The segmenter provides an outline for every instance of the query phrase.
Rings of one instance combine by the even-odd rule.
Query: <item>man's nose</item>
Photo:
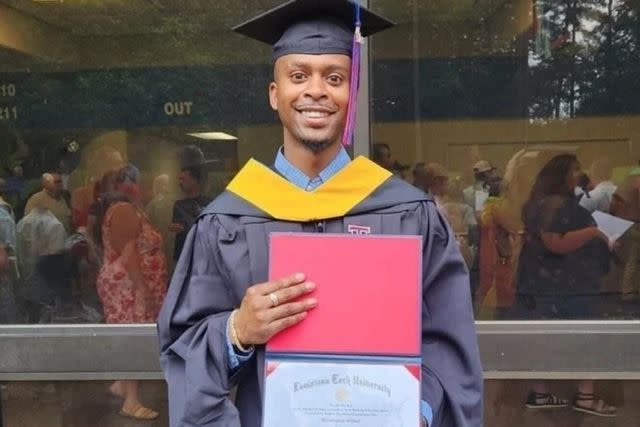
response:
[[[309,97],[315,100],[319,100],[326,96],[326,83],[323,77],[319,75],[313,75],[308,81],[307,86],[305,92],[305,96]]]

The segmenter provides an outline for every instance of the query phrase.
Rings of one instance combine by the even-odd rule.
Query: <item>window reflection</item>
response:
[[[180,254],[185,236],[202,209],[222,190],[239,165],[238,141],[209,141],[183,134],[163,136],[162,131],[83,131],[81,137],[60,140],[58,131],[52,135],[50,145],[38,145],[38,133],[29,132],[24,142],[26,151],[0,182],[0,241],[3,255],[0,266],[4,309],[0,318],[5,323],[101,323],[154,322],[174,264]],[[132,285],[143,279],[154,296],[134,298]],[[125,313],[131,304],[136,305],[141,300],[155,299],[154,308],[149,310],[141,308],[135,316]],[[115,292],[115,281],[124,284],[116,288],[133,292],[126,297]],[[34,156],[36,149],[43,149],[46,155]]]
[[[640,153],[636,138],[640,108],[633,90],[639,83],[636,22],[640,14],[636,3],[616,0],[564,2],[528,0],[456,2],[449,8],[434,2],[404,1],[379,1],[371,6],[400,24],[372,44],[373,158],[397,175],[434,194],[442,213],[449,219],[471,274],[471,288],[479,319],[534,318],[637,318],[640,314],[638,279],[638,168]],[[255,63],[263,46],[245,47],[227,28],[244,16],[276,4],[210,5],[136,2],[105,8],[70,2],[52,5],[4,0],[0,4],[7,17],[7,34],[20,35],[30,27],[31,37],[0,37],[0,135],[1,145],[0,218],[0,280],[4,306],[0,318],[4,323],[103,322],[107,317],[96,285],[105,257],[94,237],[103,177],[110,171],[129,168],[138,191],[137,211],[156,232],[169,277],[188,228],[201,208],[220,192],[241,163],[252,156],[269,161],[282,136],[266,104],[254,101],[264,93],[271,73],[269,64]],[[533,268],[530,246],[542,232],[530,228],[559,221],[578,222],[578,206],[620,225],[610,233],[610,251],[599,255],[598,282],[576,291],[567,283],[550,286],[546,274],[559,277],[572,255],[551,251]],[[538,176],[548,161],[562,154],[574,155],[582,170],[575,183],[575,212],[562,216],[547,212],[538,225],[523,222],[523,212]],[[556,300],[545,313],[523,308],[532,305],[531,294],[543,294]],[[186,146],[203,155],[196,170],[183,165]],[[46,229],[51,237],[43,240],[38,232]]]
[[[502,2],[489,1],[455,2],[448,8],[433,2],[379,2],[372,6],[400,24],[380,37],[372,48],[372,95],[373,137],[386,144],[386,153],[398,163],[414,165],[413,184],[430,192],[454,231],[470,272],[472,294],[478,319],[541,319],[636,318],[640,315],[640,301],[636,278],[637,182],[640,148],[635,140],[640,109],[633,90],[640,80],[635,27],[640,11],[635,3],[617,0],[564,2],[537,0],[513,0]],[[472,216],[462,209],[461,202],[472,211]]]
[[[271,64],[256,62],[267,57],[268,46],[243,46],[242,38],[230,32],[230,26],[255,12],[276,5],[279,0],[244,3],[232,6],[226,2],[210,4],[164,0],[123,2],[109,5],[72,0],[61,2],[28,2],[0,0],[3,31],[0,35],[0,286],[2,323],[111,323],[154,322],[186,234],[204,206],[221,192],[242,163],[252,157],[269,162],[282,137],[273,111],[263,102],[272,73]]]

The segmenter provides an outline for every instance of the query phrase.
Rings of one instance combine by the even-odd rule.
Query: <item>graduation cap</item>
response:
[[[272,46],[272,58],[273,62],[283,56],[290,54],[310,54],[314,55],[331,54],[343,54],[352,57],[349,105],[346,127],[343,136],[343,145],[350,145],[355,127],[356,105],[359,84],[360,62],[360,50],[363,38],[393,26],[393,23],[361,6],[358,1],[346,0],[291,0],[237,26],[232,29],[238,33]]]

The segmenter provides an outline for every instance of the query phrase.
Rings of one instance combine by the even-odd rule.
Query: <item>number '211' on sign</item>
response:
[[[18,111],[16,106],[6,107],[1,107],[0,105],[0,121],[17,120],[18,116]]]

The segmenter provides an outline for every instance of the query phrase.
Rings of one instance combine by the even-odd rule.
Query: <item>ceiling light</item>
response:
[[[208,140],[223,140],[227,141],[238,140],[238,138],[232,135],[226,133],[220,132],[199,132],[195,133],[188,133],[188,135],[201,139]]]

